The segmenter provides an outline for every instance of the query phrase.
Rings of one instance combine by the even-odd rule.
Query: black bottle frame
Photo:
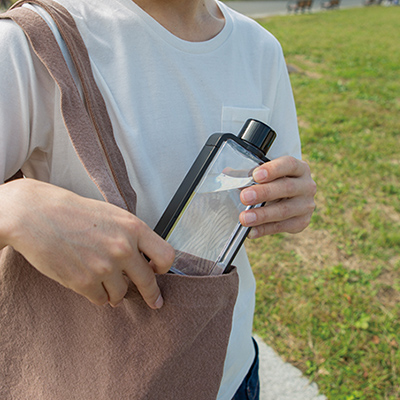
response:
[[[231,133],[216,133],[211,135],[202,149],[161,217],[154,230],[158,234],[163,238],[168,240],[168,236],[173,229],[198,185],[223,144],[230,140],[236,142],[239,146],[258,158],[261,164],[271,161],[265,156],[276,137],[276,132],[263,122],[252,119],[248,119],[237,136]],[[231,267],[231,263],[242,245],[251,228],[244,228],[238,220],[236,227],[220,256],[221,265],[217,259],[216,263],[222,268],[224,273],[230,272]],[[246,209],[262,206],[266,203],[263,203],[256,206],[250,206]],[[173,267],[170,272],[182,273]]]
[[[234,141],[260,159],[260,161],[266,162],[270,161],[259,148],[254,146],[235,135],[230,133],[216,133],[211,135],[201,151],[170,202],[156,226],[154,230],[160,236],[165,239],[181,213],[190,197],[202,178],[205,172],[217,153],[221,145],[229,139]]]

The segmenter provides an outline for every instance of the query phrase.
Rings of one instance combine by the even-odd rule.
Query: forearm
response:
[[[19,203],[18,198],[22,192],[28,190],[29,183],[25,182],[25,179],[21,179],[7,183],[5,183],[0,185],[0,249],[1,249],[8,245],[14,246],[17,238],[20,227],[20,221],[24,218],[23,214],[23,210],[19,210]],[[28,202],[25,207],[29,207],[29,202]]]
[[[0,185],[0,246],[3,247],[8,245],[12,246],[17,250],[23,252],[24,241],[30,240],[39,242],[43,237],[40,232],[57,211],[56,203],[61,201],[61,197],[69,192],[50,184],[27,178],[14,180]],[[50,207],[54,200],[55,207]]]

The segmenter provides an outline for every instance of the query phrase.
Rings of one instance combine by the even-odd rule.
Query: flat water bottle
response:
[[[156,232],[176,249],[176,257],[170,272],[188,275],[218,275],[228,272],[234,258],[245,239],[250,229],[242,226],[239,221],[239,214],[244,210],[262,206],[262,204],[245,207],[240,200],[240,190],[255,184],[251,174],[255,168],[268,161],[266,154],[277,135],[267,124],[249,118],[237,136],[230,133],[218,133],[211,135],[178,189],[155,228]]]

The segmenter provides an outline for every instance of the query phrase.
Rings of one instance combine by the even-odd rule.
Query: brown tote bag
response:
[[[0,399],[68,400],[181,399],[200,400],[215,399],[220,385],[232,321],[233,309],[238,289],[238,276],[235,269],[228,274],[215,277],[195,277],[167,274],[156,277],[166,303],[160,310],[152,310],[146,305],[134,285],[130,285],[126,297],[118,308],[96,306],[83,297],[41,274],[10,246],[0,251]],[[50,0],[32,0],[28,3],[39,4],[53,18],[68,48],[81,81],[84,103],[81,98],[54,36],[45,21],[35,11],[19,6],[26,1],[18,2],[12,10],[0,15],[0,19],[12,19],[23,29],[35,53],[46,67],[61,91],[61,107],[67,131],[76,151],[88,174],[99,189],[106,201],[134,212],[137,198],[129,182],[124,162],[115,141],[104,101],[94,81],[86,48],[71,15],[59,4]]]

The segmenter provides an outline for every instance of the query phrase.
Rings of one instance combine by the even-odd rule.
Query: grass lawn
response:
[[[318,186],[317,207],[310,227],[299,235],[279,235],[246,242],[258,283],[255,331],[284,358],[299,368],[320,386],[320,391],[332,400],[378,399],[399,400],[400,393],[400,139],[400,7],[369,7],[295,16],[273,17],[259,21],[280,40],[288,63],[298,70],[291,78],[298,110],[298,117],[303,146],[303,156],[310,164]]]

